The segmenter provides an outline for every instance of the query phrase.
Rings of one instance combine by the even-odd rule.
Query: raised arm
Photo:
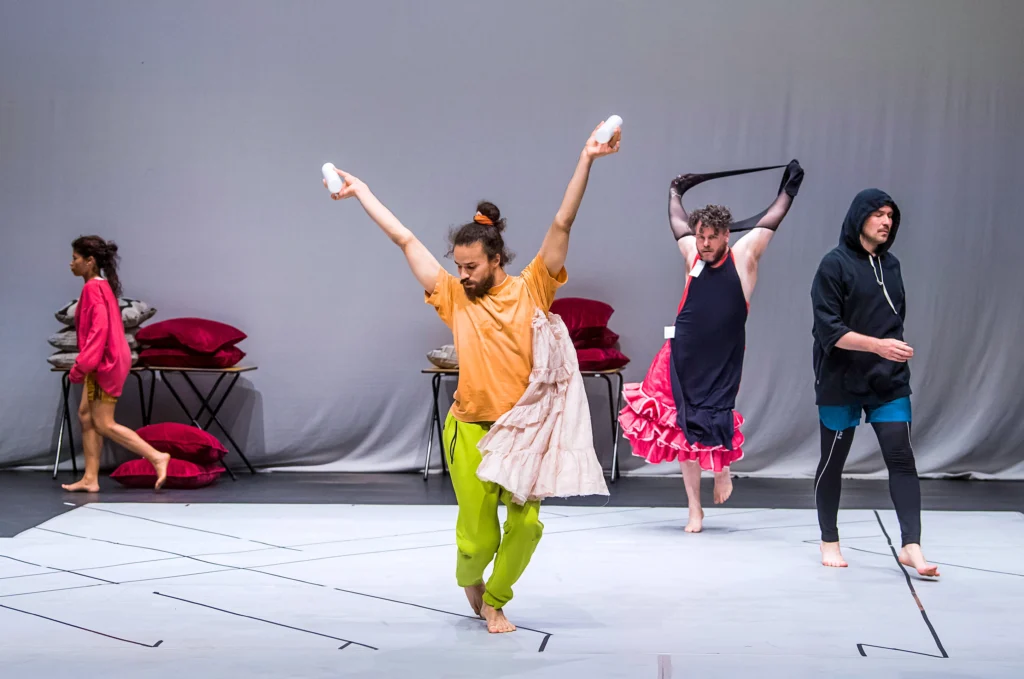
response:
[[[803,180],[804,172],[798,161],[794,159],[787,166],[780,185],[777,197],[769,207],[760,213],[731,226],[731,231],[742,231],[749,230],[750,232],[739,240],[734,247],[735,254],[746,259],[751,265],[755,265],[763,254],[772,237],[788,212]]]
[[[621,138],[621,130],[617,128],[609,141],[603,144],[598,142],[592,133],[580,155],[577,165],[565,193],[561,204],[541,246],[539,253],[550,275],[557,276],[564,266],[567,254],[570,232],[586,189],[592,164],[596,158],[618,152]]]
[[[387,207],[383,205],[362,181],[347,172],[336,170],[345,182],[341,192],[331,195],[335,201],[355,196],[369,216],[393,242],[401,248],[414,275],[426,292],[430,293],[434,291],[441,265],[431,252],[417,239],[415,235],[396,218]]]
[[[700,175],[687,174],[676,177],[670,184],[668,203],[668,212],[670,228],[684,259],[686,273],[697,256],[695,233],[689,222],[689,216],[682,202],[682,195],[687,189],[700,182]]]

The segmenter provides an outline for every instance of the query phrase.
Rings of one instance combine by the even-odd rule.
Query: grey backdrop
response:
[[[748,328],[748,355],[739,406],[748,418],[746,455],[737,473],[809,477],[819,456],[812,388],[809,284],[819,258],[838,241],[841,220],[855,192],[876,185],[894,195],[905,216],[898,243],[909,299],[907,340],[914,346],[915,444],[920,472],[1022,478],[1022,291],[1024,152],[1024,3],[971,1],[499,2],[33,1],[0,0],[0,221],[3,231],[0,421],[0,465],[37,465],[50,459],[59,402],[59,380],[48,372],[46,337],[58,328],[53,313],[80,290],[67,268],[72,238],[95,231],[120,243],[126,294],[158,307],[157,320],[196,314],[235,324],[250,334],[247,362],[260,365],[224,412],[255,462],[266,467],[364,471],[407,471],[422,463],[429,399],[425,352],[451,339],[420,293],[400,254],[353,202],[332,203],[320,183],[319,166],[328,159],[358,175],[440,256],[449,225],[469,219],[478,198],[494,199],[508,216],[514,273],[535,254],[591,127],[614,111],[625,118],[623,151],[597,163],[572,238],[564,296],[589,296],[612,303],[631,380],[641,380],[674,315],[684,277],[665,219],[666,187],[674,174],[802,160],[808,174],[802,192],[763,261]],[[715,182],[692,192],[692,202],[725,202],[742,216],[766,205],[780,177],[773,173]],[[875,474],[884,468],[868,428],[859,432],[848,470]],[[609,434],[603,388],[590,390],[596,440],[606,461]],[[624,444],[625,467],[644,473],[678,473],[678,467],[639,465]],[[129,425],[138,425],[137,402],[130,390],[118,414]],[[176,405],[159,389],[157,415],[176,419]]]

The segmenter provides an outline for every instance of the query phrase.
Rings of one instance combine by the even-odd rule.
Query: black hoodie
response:
[[[835,347],[840,338],[850,331],[881,339],[893,338],[903,340],[905,312],[905,293],[899,261],[888,251],[895,241],[900,224],[900,211],[889,195],[877,189],[867,189],[855,196],[844,221],[839,245],[824,256],[815,275],[811,291],[813,306],[813,360],[815,373],[816,403],[820,405],[851,405],[876,406],[911,394],[909,364],[891,361],[873,353],[846,350]],[[888,240],[879,247],[874,258],[870,255],[859,242],[862,226],[870,214],[886,204],[894,210]]]

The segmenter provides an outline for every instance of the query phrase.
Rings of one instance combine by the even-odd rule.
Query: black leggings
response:
[[[872,423],[889,473],[889,488],[900,526],[903,545],[920,544],[921,522],[920,518],[921,506],[920,486],[911,444],[909,423]],[[831,430],[819,422],[821,434],[821,456],[815,477],[815,497],[822,542],[838,542],[837,514],[839,509],[843,469],[853,441],[855,428],[850,428],[840,431]]]

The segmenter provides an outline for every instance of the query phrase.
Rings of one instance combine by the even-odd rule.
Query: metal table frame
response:
[[[257,473],[245,455],[243,450],[217,416],[229,396],[243,373],[258,370],[255,366],[237,366],[232,368],[216,369],[168,367],[153,366],[145,368],[154,376],[150,386],[149,416],[151,416],[155,378],[157,374],[180,407],[195,427],[207,432],[212,424],[216,423],[252,474]],[[168,373],[181,375],[201,404],[199,410],[193,415],[189,410],[173,385],[167,378]],[[212,387],[205,396],[192,379],[189,374],[215,374],[219,376]],[[229,375],[231,378],[215,406],[211,403],[219,387]],[[210,413],[204,426],[200,424],[199,419],[207,409]],[[223,465],[233,480],[238,480],[227,465]]]
[[[580,371],[583,378],[599,378],[604,380],[607,386],[610,411],[610,421],[614,439],[612,447],[612,463],[609,473],[611,482],[615,482],[620,475],[619,468],[618,447],[621,436],[621,426],[618,419],[618,413],[622,407],[624,380],[621,369],[604,371]],[[440,388],[444,378],[458,378],[459,369],[428,368],[421,370],[422,374],[432,375],[432,394],[433,400],[423,477],[425,481],[428,479],[434,438],[436,433],[439,449],[443,450],[443,424],[439,404]],[[448,473],[446,456],[442,454],[441,475]],[[617,379],[617,392],[613,391],[613,378]]]
[[[242,374],[256,370],[256,366],[239,366],[223,369],[187,368],[155,366],[138,366],[131,369],[130,374],[135,377],[138,386],[143,425],[151,424],[156,380],[158,375],[193,425],[207,432],[215,422],[251,472],[256,473],[244,452],[217,416]],[[50,372],[61,372],[63,407],[55,454],[53,478],[57,476],[64,436],[66,431],[73,472],[77,475],[78,470],[72,431],[71,411],[69,402],[71,390],[69,369],[53,368]],[[189,410],[173,385],[167,378],[169,373],[180,374],[201,403],[199,410],[193,415]],[[205,395],[191,377],[192,373],[219,375],[213,386]],[[148,407],[142,377],[143,372],[151,373]],[[216,404],[212,403],[217,392],[227,376],[231,378]],[[199,421],[205,411],[210,411],[204,426]],[[237,479],[230,468],[221,462],[232,479]]]

